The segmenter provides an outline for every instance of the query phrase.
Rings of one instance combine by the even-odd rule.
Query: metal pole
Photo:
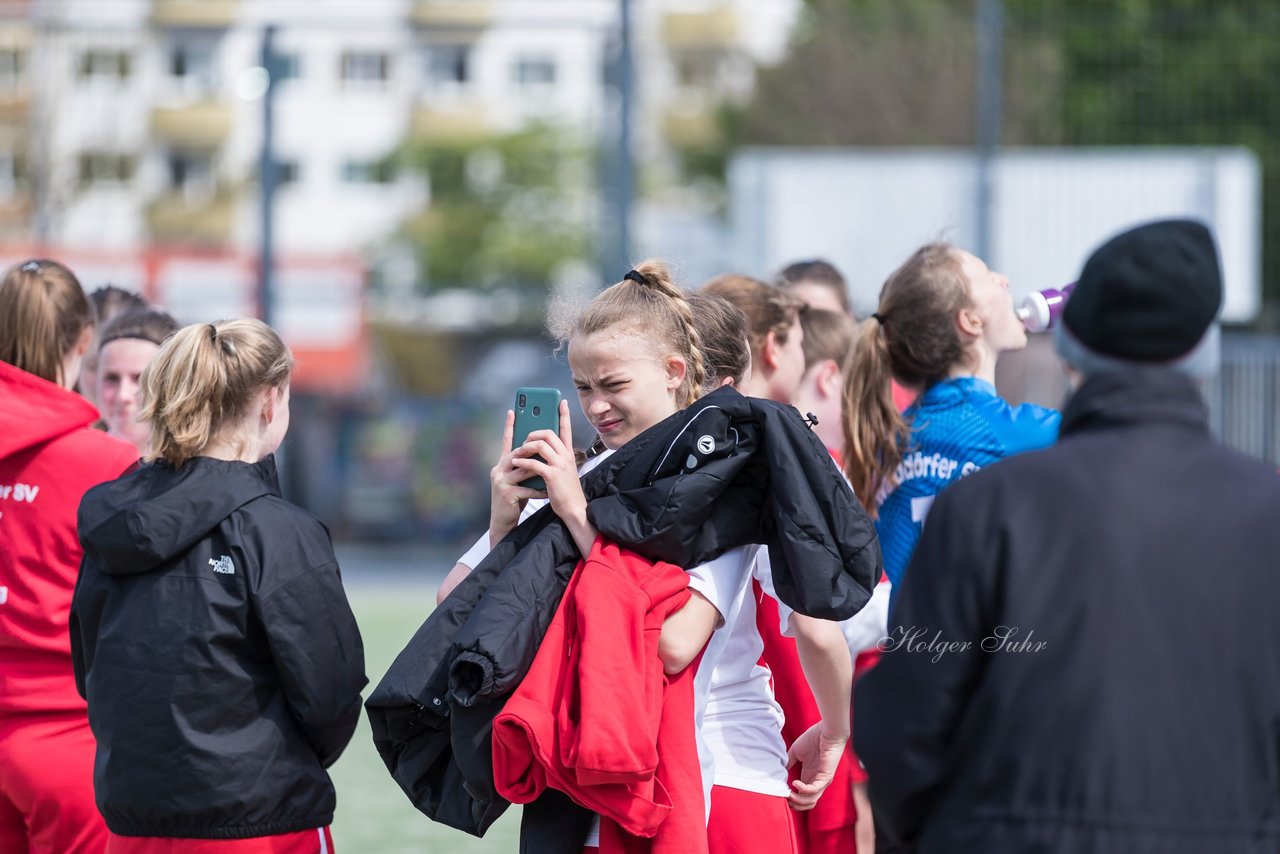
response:
[[[995,250],[994,225],[995,185],[995,163],[1000,143],[1002,123],[1002,68],[1003,0],[977,0],[976,28],[977,60],[977,78],[976,143],[977,147],[976,254],[990,264],[1000,263],[992,256]]]
[[[274,157],[274,102],[279,64],[273,47],[277,26],[269,25],[264,29],[261,53],[261,65],[267,75],[267,83],[262,98],[262,133],[259,162],[260,210],[261,233],[260,238],[259,285],[258,301],[261,319],[270,326],[274,321],[274,275],[274,230],[273,217],[274,199],[277,183],[276,163]]]
[[[618,63],[619,108],[620,112],[615,165],[615,256],[614,264],[630,266],[631,258],[630,214],[634,189],[632,150],[632,118],[634,98],[634,84],[630,0],[620,0],[619,19],[620,45]],[[606,279],[611,277],[606,269]]]
[[[50,154],[53,109],[62,93],[54,91],[48,81],[61,79],[49,71],[62,46],[63,37],[54,26],[52,10],[35,4],[30,11],[34,37],[28,60],[28,78],[44,81],[46,85],[31,87],[28,133],[31,146],[27,159],[26,178],[33,204],[32,229],[35,242],[42,248],[48,246],[52,236],[52,216],[54,187],[51,179],[53,160]]]

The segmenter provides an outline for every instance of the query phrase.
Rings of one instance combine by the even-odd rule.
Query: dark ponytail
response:
[[[844,389],[842,429],[845,437],[845,470],[860,501],[874,516],[881,496],[895,485],[893,478],[907,448],[911,427],[898,411],[892,395],[892,380],[923,390],[945,378],[965,357],[965,346],[956,325],[959,312],[972,304],[958,251],[945,243],[932,243],[920,248],[885,281],[876,312],[862,324]]]

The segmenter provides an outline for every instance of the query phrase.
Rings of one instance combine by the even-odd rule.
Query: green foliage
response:
[[[1258,154],[1263,166],[1264,294],[1280,304],[1280,7],[1272,0],[1005,0],[1003,141],[1012,145],[1246,145]],[[721,123],[727,154],[739,145],[969,145],[975,143],[975,0],[806,0],[805,17],[785,63],[760,73],[754,100]]]
[[[1280,7],[1269,3],[1220,0],[1209,2],[1130,0],[1120,3],[1082,2],[1046,10],[1044,0],[1010,0],[1012,36],[1031,29],[1057,33],[1069,80],[1062,103],[1063,128],[1072,142],[1083,144],[1246,144],[1264,154],[1280,127],[1280,102],[1271,91],[1280,74]]]
[[[416,248],[430,288],[507,286],[544,288],[557,268],[568,261],[587,258],[590,250],[586,215],[590,180],[590,152],[566,133],[535,125],[516,133],[479,140],[428,140],[409,144],[397,155],[401,165],[421,171],[429,180],[430,204],[406,223],[403,231]]]
[[[1009,16],[1005,44],[1032,33],[1051,38],[1062,59],[1063,75],[1059,116],[1062,140],[1071,145],[1241,145],[1251,148],[1261,159],[1263,179],[1263,288],[1274,309],[1280,296],[1280,99],[1274,86],[1280,78],[1280,5],[1267,0],[1078,0],[1069,4],[1038,0],[1005,0]],[[1264,325],[1278,319],[1263,317]]]

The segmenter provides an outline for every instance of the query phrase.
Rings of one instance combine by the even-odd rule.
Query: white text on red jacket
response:
[[[9,500],[20,502],[33,503],[41,487],[35,485],[20,483],[10,484],[0,484],[0,500]]]

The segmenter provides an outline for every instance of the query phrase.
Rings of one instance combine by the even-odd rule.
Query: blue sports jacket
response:
[[[882,547],[885,570],[894,586],[892,603],[916,545],[933,498],[950,484],[982,467],[1010,455],[1051,445],[1056,439],[1061,416],[1058,411],[1032,404],[1013,406],[998,396],[993,385],[974,376],[946,380],[931,387],[904,412],[913,429],[904,458],[894,477],[895,486],[881,503],[876,528]]]

